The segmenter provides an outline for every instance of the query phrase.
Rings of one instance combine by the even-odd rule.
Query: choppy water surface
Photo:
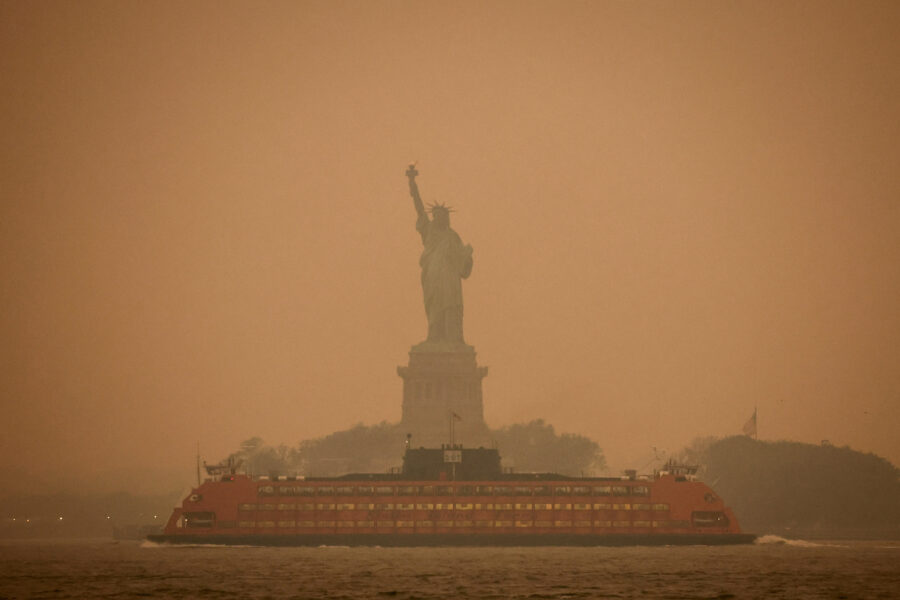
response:
[[[204,598],[568,598],[900,598],[900,542],[792,542],[768,536],[755,545],[725,547],[599,548],[272,548],[157,545],[145,542],[80,541],[0,542],[0,598],[130,598],[145,597]]]

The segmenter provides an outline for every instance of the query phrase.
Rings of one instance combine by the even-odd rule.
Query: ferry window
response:
[[[612,490],[611,486],[593,486],[593,496],[608,496],[612,495]]]
[[[612,494],[615,496],[629,496],[629,488],[626,486],[612,486]]]
[[[317,494],[320,496],[334,496],[334,488],[329,486],[324,486],[317,489]]]
[[[315,488],[311,486],[303,486],[295,488],[295,495],[300,496],[311,496],[315,494]]]
[[[336,495],[342,496],[346,496],[353,495],[354,489],[353,487],[337,487],[335,491]]]
[[[571,495],[571,488],[568,486],[555,486],[554,493],[558,496],[566,496]]]
[[[424,496],[433,496],[434,492],[434,486],[428,485],[423,486],[419,486],[418,491],[419,491],[419,495]]]
[[[633,505],[633,510],[639,511],[640,510],[651,510],[651,505],[649,504],[640,504],[636,503],[634,504]]]
[[[453,496],[453,488],[450,486],[435,486],[435,496]]]
[[[242,511],[253,511],[257,509],[257,505],[256,504],[246,503],[243,503],[239,504],[238,509]]]
[[[503,496],[510,495],[510,491],[509,487],[505,486],[493,486],[493,494],[496,496]]]
[[[275,510],[277,505],[273,504],[261,504],[257,506],[259,506],[259,510]]]
[[[274,496],[274,486],[260,486],[258,489],[258,496]]]
[[[415,486],[402,486],[398,488],[398,495],[405,496],[412,496],[416,495],[417,489]]]
[[[635,486],[631,488],[632,496],[649,496],[650,494],[649,487],[645,486]]]
[[[369,496],[374,495],[374,486],[359,486],[357,489],[357,494],[361,496]]]
[[[492,495],[492,486],[487,486],[482,485],[478,486],[475,486],[475,495],[482,496],[488,496]]]
[[[649,521],[634,521],[633,524],[634,527],[650,527],[651,525]]]
[[[193,512],[189,513],[185,513],[184,516],[185,527],[190,528],[207,528],[212,527],[215,519],[215,514],[211,512]]]
[[[520,527],[518,528],[527,527],[532,527],[533,525],[534,524],[530,521],[522,520],[517,520],[513,523],[515,523],[515,527]]]
[[[652,505],[652,510],[657,511],[665,511],[669,510],[669,505],[666,503],[658,503]]]
[[[692,514],[692,520],[695,527],[725,527],[729,525],[729,521],[723,512],[717,511],[694,511]]]
[[[532,496],[532,489],[529,487],[522,486],[518,486],[514,488],[514,494],[517,496]]]
[[[475,495],[474,489],[475,490],[474,486],[465,485],[457,487],[457,494],[460,496],[470,496]]]
[[[572,494],[578,496],[583,496],[590,495],[590,488],[583,486],[577,486],[572,488]]]
[[[385,496],[394,496],[394,488],[391,486],[377,486],[376,489],[376,495]]]
[[[533,492],[535,496],[551,496],[552,494],[551,488],[548,486],[539,486],[535,487]]]
[[[284,496],[294,496],[294,488],[291,486],[279,486],[277,489],[277,495]]]

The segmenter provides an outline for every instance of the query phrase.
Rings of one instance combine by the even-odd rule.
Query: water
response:
[[[81,541],[0,542],[0,598],[148,598],[442,598],[652,598],[669,599],[784,598],[900,598],[900,542],[802,542],[765,535],[754,545],[722,547],[544,548],[274,548],[158,545],[147,542]]]

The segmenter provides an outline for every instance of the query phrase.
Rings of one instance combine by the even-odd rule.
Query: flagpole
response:
[[[454,415],[451,410],[449,417],[450,423],[450,443],[451,449],[453,448],[455,443],[454,420]]]

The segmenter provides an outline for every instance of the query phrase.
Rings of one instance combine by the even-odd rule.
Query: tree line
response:
[[[360,425],[315,439],[301,441],[296,447],[267,445],[259,436],[242,442],[240,449],[230,455],[229,459],[241,464],[244,471],[256,475],[281,475],[334,476],[349,473],[384,472],[401,465],[406,436],[401,424],[383,422],[372,426]],[[500,452],[505,464],[523,472],[556,472],[568,475],[595,474],[605,468],[605,459],[597,442],[580,435],[556,432],[553,426],[540,419],[528,423],[511,425],[489,431],[490,435]]]
[[[879,456],[829,444],[817,445],[788,441],[758,441],[745,436],[735,436],[722,439],[710,438],[698,439],[685,450],[681,458],[700,467],[699,476],[714,488],[734,510],[744,530],[760,534],[775,534],[793,537],[900,538],[900,470],[887,460]]]

